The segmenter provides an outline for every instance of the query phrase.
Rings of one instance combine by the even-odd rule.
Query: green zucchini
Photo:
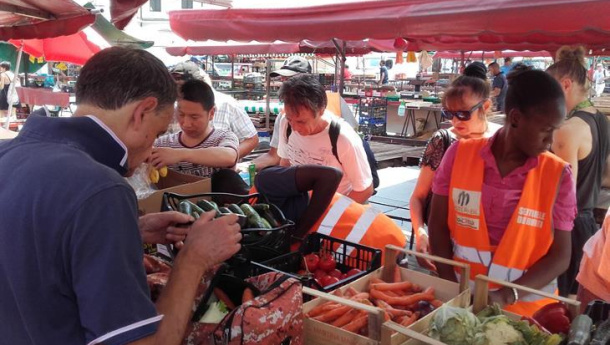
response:
[[[188,200],[184,200],[180,202],[178,208],[179,208],[179,212],[189,215],[191,215],[193,211],[192,210],[192,202],[191,204]]]
[[[245,215],[241,208],[236,204],[231,204],[227,206],[230,211],[236,214],[242,215],[246,216]]]
[[[272,229],[272,227],[268,221],[264,218],[261,218],[260,220],[264,226],[263,228],[270,229]]]
[[[592,320],[589,316],[585,315],[579,315],[572,321],[569,333],[568,341],[568,345],[585,345],[589,344],[591,334]]]
[[[233,214],[229,208],[225,207],[220,207],[219,209],[219,213],[224,215],[225,214]]]
[[[264,219],[257,213],[251,205],[247,204],[242,204],[240,207],[243,212],[244,212],[248,219],[247,225],[248,224],[250,228],[254,228],[269,229],[271,228],[267,221],[263,222]]]
[[[192,211],[196,212],[199,216],[200,215],[205,212],[204,210],[194,203],[187,201],[192,204],[191,205]]]
[[[271,208],[270,207],[268,204],[264,204],[260,203],[262,204],[256,204],[252,206],[256,211],[260,213],[263,212],[267,211]]]
[[[200,214],[195,211],[194,210],[191,214],[192,217],[196,219],[195,220],[199,219],[200,218]]]
[[[202,200],[197,201],[197,206],[198,206],[206,212],[212,211],[216,211],[216,213],[217,215],[219,211],[218,208],[215,203],[213,203],[204,199],[200,199]]]
[[[281,225],[274,217],[273,213],[270,208],[270,205],[266,204],[256,204],[252,206],[259,214],[260,216],[268,222],[271,228],[276,228],[280,226]]]

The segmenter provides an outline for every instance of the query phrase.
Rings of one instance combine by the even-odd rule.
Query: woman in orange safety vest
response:
[[[437,264],[439,276],[450,280],[469,279],[472,284],[475,277],[481,274],[552,293],[556,292],[556,278],[567,269],[570,260],[571,240],[570,233],[576,213],[576,203],[574,185],[569,165],[548,151],[553,133],[562,123],[566,117],[565,99],[560,85],[549,74],[522,68],[510,74],[506,101],[506,124],[491,138],[460,140],[448,150],[434,179],[430,221],[430,246],[433,254],[467,263],[471,266],[471,277],[459,277],[450,266]],[[553,300],[507,288],[501,288],[491,285],[490,302],[500,303],[506,310],[529,316]],[[470,111],[445,111],[449,117],[466,118],[472,115]],[[474,106],[464,101],[464,110]]]

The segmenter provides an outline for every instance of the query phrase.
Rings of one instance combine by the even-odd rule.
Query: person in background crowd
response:
[[[346,65],[344,67],[344,79],[347,80],[351,80],[352,78],[352,74],[349,69],[349,67],[350,66]]]
[[[505,100],[508,84],[506,76],[500,69],[498,63],[494,62],[490,64],[489,63],[488,67],[490,74],[494,77],[492,83],[492,88],[491,95],[493,98],[496,105],[496,111],[504,112]]]
[[[156,344],[179,345],[191,317],[193,301],[204,272],[239,251],[241,235],[236,216],[232,215],[213,220],[213,213],[209,212],[196,221],[192,217],[176,212],[152,213],[139,218],[135,193],[123,176],[130,176],[150,154],[154,139],[165,132],[173,114],[176,86],[163,63],[145,50],[111,46],[92,56],[81,70],[76,89],[77,110],[71,118],[30,117],[16,139],[0,143],[0,174],[12,182],[0,188],[0,200],[5,209],[0,214],[0,291],[2,297],[0,332],[4,344],[48,344],[77,345],[88,344],[137,345]],[[166,243],[184,240],[186,232],[188,237],[174,262],[170,277],[156,304],[152,304],[143,264],[143,243]],[[195,222],[184,228],[175,226]]]
[[[488,74],[487,68],[484,63],[483,63],[479,61],[475,61],[470,64],[465,68],[463,73],[461,73],[465,76],[478,78],[484,81],[487,81],[487,72]]]
[[[214,90],[211,80],[207,74],[199,69],[197,65],[190,61],[176,64],[170,71],[177,83],[181,83],[191,78],[193,78],[204,81],[213,89],[216,106],[214,118],[212,124],[217,130],[228,130],[234,133],[238,137],[239,143],[239,157],[242,158],[248,155],[257,147],[259,140],[257,131],[249,117],[242,106],[232,97],[221,92]]]
[[[501,68],[502,74],[503,72],[506,77],[510,73],[513,68],[512,60],[510,57],[506,57],[505,56],[503,65]]]
[[[553,152],[571,165],[576,186],[578,213],[572,232],[572,254],[569,269],[559,278],[559,290],[562,295],[577,294],[578,284],[575,280],[581,260],[583,247],[586,242],[598,229],[592,210],[596,207],[609,150],[609,143],[608,122],[605,116],[596,109],[588,98],[588,93],[590,88],[584,56],[585,52],[582,47],[577,48],[563,47],[557,53],[556,63],[550,66],[547,70],[561,85],[566,99],[566,105],[568,112],[568,119],[559,130],[555,132],[552,148]]]
[[[565,97],[559,83],[544,71],[525,70],[511,72],[506,101],[507,120],[503,127],[490,138],[460,140],[448,149],[434,178],[429,229],[432,254],[470,264],[470,277],[458,277],[452,266],[437,264],[439,277],[451,280],[468,279],[472,287],[477,274],[481,274],[551,293],[556,292],[556,279],[569,265],[571,245],[571,231],[576,213],[575,189],[569,164],[549,152],[554,131],[560,127],[565,118]],[[490,303],[498,303],[507,310],[529,317],[542,306],[555,301],[508,288],[493,286],[489,295]]]
[[[14,76],[10,70],[11,66],[10,62],[6,61],[2,61],[0,64],[0,116],[4,117],[7,116],[7,112],[9,107],[9,102],[11,101],[8,96],[9,96],[9,88]]]
[[[583,255],[578,274],[576,278],[579,284],[577,296],[577,300],[581,302],[581,309],[583,313],[588,304],[594,300],[601,300],[610,303],[610,209],[606,215],[601,229],[587,241],[583,249]]]
[[[325,91],[316,76],[308,74],[301,74],[293,77],[284,82],[280,90],[279,97],[284,103],[285,116],[283,116],[280,124],[278,153],[281,158],[280,165],[285,166],[293,166],[311,164],[335,167],[343,172],[343,178],[337,191],[360,203],[364,203],[372,194],[374,189],[371,170],[361,139],[351,126],[326,110],[327,100]],[[336,152],[333,152],[332,145],[329,139],[329,130],[333,122],[339,125]]]
[[[280,157],[277,153],[277,148],[279,143],[280,133],[280,119],[283,113],[275,119],[274,127],[270,143],[270,147],[269,151],[257,157],[251,162],[247,162],[238,167],[243,170],[248,169],[244,166],[251,164],[255,164],[257,172],[267,167],[272,166],[279,165],[280,161]],[[300,56],[293,56],[284,61],[283,66],[269,75],[272,77],[281,77],[283,82],[299,74],[312,74],[312,67],[308,60]],[[327,98],[327,110],[334,114],[342,118],[354,128],[358,125],[352,112],[343,98],[337,93],[326,92]]]
[[[441,129],[435,132],[428,142],[420,161],[420,173],[410,199],[410,212],[416,246],[416,251],[424,253],[429,253],[429,242],[426,227],[429,223],[430,203],[432,195],[432,184],[437,170],[440,165],[444,155],[451,144],[459,139],[489,137],[498,129],[497,125],[488,123],[487,116],[491,109],[490,90],[487,80],[485,64],[478,62],[474,62],[465,69],[464,75],[456,79],[446,91],[442,100],[443,107],[442,112],[443,117],[451,121],[452,125],[451,129]],[[418,258],[419,264],[425,268],[436,269],[430,261]]]
[[[598,62],[596,71],[594,73],[593,77],[595,92],[596,97],[600,97],[604,91],[606,83],[606,79],[609,79],[606,75],[606,71],[603,65],[604,64],[599,63]]]
[[[178,105],[176,113],[181,130],[177,133],[164,135],[156,140],[150,161],[156,168],[166,167],[178,172],[203,177],[210,177],[216,171],[223,168],[234,168],[238,157],[238,140],[235,134],[227,130],[217,129],[213,126],[212,121],[215,115],[214,93],[211,87],[203,81],[193,79],[186,82],[180,87],[182,97],[178,101]]]
[[[382,59],[379,64],[380,66],[380,78],[378,84],[379,86],[388,84],[389,81],[389,77],[388,70],[386,66],[386,62]]]

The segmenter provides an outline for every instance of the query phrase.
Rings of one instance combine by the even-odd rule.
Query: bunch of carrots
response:
[[[420,302],[427,302],[436,309],[444,303],[436,298],[434,288],[430,287],[424,289],[410,281],[402,281],[399,270],[393,281],[389,283],[377,278],[370,278],[369,292],[359,292],[352,287],[348,287],[343,293],[339,290],[332,291],[334,295],[372,306],[377,306],[383,310],[385,321],[391,320],[403,326],[409,326],[419,319],[422,312],[418,311]],[[367,335],[368,327],[368,313],[336,302],[329,301],[312,308],[305,316],[354,333]]]

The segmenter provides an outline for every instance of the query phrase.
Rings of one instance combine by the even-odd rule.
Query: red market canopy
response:
[[[70,0],[0,0],[0,40],[45,38],[73,34],[81,30],[95,21],[95,15],[90,13],[87,9]]]
[[[333,41],[314,41],[304,40],[298,43],[288,43],[284,42],[264,43],[222,42],[202,42],[194,45],[184,46],[167,47],[166,50],[169,54],[174,56],[195,55],[224,55],[241,54],[245,55],[250,54],[281,54],[310,53],[322,55],[334,55],[337,51]],[[346,55],[363,55],[375,51],[379,52],[396,51],[393,45],[394,40],[372,40],[368,41],[347,41],[345,51]]]
[[[248,54],[287,54],[298,53],[300,48],[298,43],[242,43],[232,42],[228,43],[220,42],[214,42],[208,44],[200,43],[196,45],[188,46],[167,47],[166,50],[171,56],[198,55],[219,55]]]
[[[359,41],[365,39],[391,39],[403,37],[427,50],[500,50],[504,49],[525,50],[542,50],[551,45],[553,49],[566,44],[584,44],[590,48],[603,48],[610,45],[610,21],[602,13],[608,13],[610,6],[607,0],[380,0],[376,1],[355,1],[316,6],[286,8],[283,2],[275,1],[275,7],[262,7],[252,0],[249,6],[258,8],[236,7],[226,9],[178,10],[169,12],[171,29],[184,39],[201,40],[273,41],[277,40],[297,42],[305,39],[325,41],[335,38],[350,41]]]
[[[463,56],[467,59],[480,59],[482,56],[486,59],[492,59],[498,57],[552,57],[550,53],[546,51],[503,51],[499,52],[499,54],[493,51],[465,51]],[[446,51],[442,52],[438,52],[434,54],[433,58],[452,59],[460,59],[462,56],[462,52]]]
[[[149,0],[111,0],[110,7],[111,17],[111,21],[118,29],[123,30],[137,12],[140,6],[141,6]]]
[[[60,36],[52,38],[23,40],[10,40],[8,41],[19,49],[22,45],[24,51],[29,54],[36,57],[43,57],[48,61],[60,61],[83,65],[93,55],[101,50],[98,46],[89,41],[85,33],[81,31],[75,34],[64,36]]]

